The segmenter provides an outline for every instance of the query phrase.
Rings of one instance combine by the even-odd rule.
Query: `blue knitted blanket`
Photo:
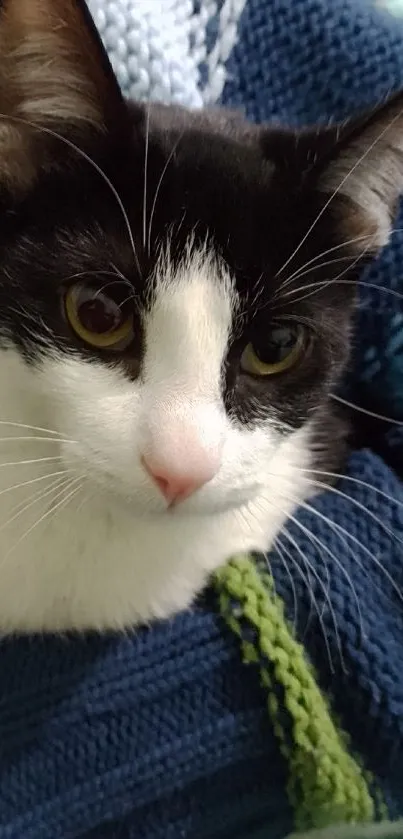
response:
[[[293,813],[287,788],[288,768],[266,708],[257,666],[242,664],[238,642],[219,614],[214,590],[202,597],[192,613],[128,637],[40,638],[6,640],[0,646],[0,839],[279,839],[294,830]],[[391,245],[361,279],[353,371],[344,385],[342,397],[368,411],[391,418],[386,422],[353,409],[357,443],[341,482],[299,512],[281,536],[270,558],[277,593],[284,601],[288,618],[307,650],[334,713],[382,794],[390,818],[403,814],[403,428],[403,340],[403,211],[396,223]],[[250,118],[298,123],[342,118],[403,85],[403,23],[367,0],[114,0],[88,0],[124,89],[135,96],[181,102],[194,108],[221,99],[224,103],[245,108]]]

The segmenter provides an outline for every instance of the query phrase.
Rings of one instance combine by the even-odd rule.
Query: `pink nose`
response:
[[[203,468],[194,469],[182,470],[170,468],[165,464],[156,460],[151,456],[143,457],[142,458],[143,466],[169,504],[173,504],[183,501],[194,493],[214,477],[216,470],[213,465],[207,462]]]

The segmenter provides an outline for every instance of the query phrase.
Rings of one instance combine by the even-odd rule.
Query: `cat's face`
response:
[[[402,182],[400,102],[389,104],[361,124],[299,134],[249,127],[239,117],[218,113],[190,115],[179,110],[124,104],[81,1],[6,0],[0,21],[0,171],[0,394],[3,437],[0,485],[0,628],[120,627],[187,607],[210,573],[236,551],[269,549],[287,516],[310,494],[309,474],[316,468],[337,469],[343,434],[329,403],[348,356],[355,280],[364,260],[388,240],[391,212]]]

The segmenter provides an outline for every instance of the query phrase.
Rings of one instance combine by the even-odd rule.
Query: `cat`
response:
[[[312,495],[315,470],[337,471],[345,454],[347,427],[331,397],[349,359],[358,272],[387,243],[403,177],[403,96],[395,96],[371,112],[342,124],[298,131],[250,124],[240,115],[214,109],[199,112],[124,101],[84,0],[3,0],[0,18],[0,632],[120,630],[172,615],[190,607],[212,573],[236,553],[266,551],[298,504]]]

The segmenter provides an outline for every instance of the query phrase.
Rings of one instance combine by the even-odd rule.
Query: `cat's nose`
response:
[[[217,472],[218,468],[215,458],[207,457],[203,463],[198,463],[197,468],[190,466],[181,468],[171,463],[164,462],[164,460],[148,454],[142,457],[142,462],[145,469],[170,505],[183,501],[211,480]]]

